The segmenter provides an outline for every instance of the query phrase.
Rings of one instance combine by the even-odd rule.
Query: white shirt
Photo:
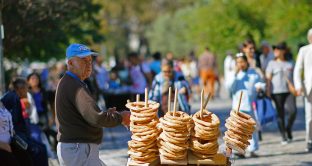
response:
[[[296,90],[300,90],[302,87],[302,82],[303,84],[308,96],[311,92],[312,86],[312,44],[310,44],[300,48],[297,59],[296,64],[294,70],[294,82]],[[302,77],[302,72],[304,72],[304,75],[302,79],[301,75]]]
[[[228,57],[227,55],[224,61],[224,74],[225,86],[228,90],[229,88],[229,80],[232,80],[232,78],[229,78],[233,76],[234,76],[236,63],[234,58],[232,56],[228,55]]]

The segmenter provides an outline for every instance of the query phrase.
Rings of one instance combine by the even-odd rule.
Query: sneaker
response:
[[[258,158],[260,156],[258,155],[254,152],[250,152],[250,158]]]
[[[242,158],[246,158],[244,154],[235,153],[234,155],[238,157],[239,158],[244,159]]]
[[[287,145],[288,143],[288,141],[284,140],[281,142],[281,145]]]
[[[292,133],[290,129],[287,129],[287,140],[291,140],[291,142],[293,138]]]

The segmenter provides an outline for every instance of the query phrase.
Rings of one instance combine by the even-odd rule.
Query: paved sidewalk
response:
[[[305,153],[304,148],[305,150],[306,144],[304,138],[305,134],[304,127],[304,113],[302,99],[298,97],[298,112],[294,127],[294,132],[293,134],[294,138],[293,142],[286,145],[281,145],[280,143],[281,139],[276,124],[268,124],[264,129],[263,136],[263,140],[260,144],[260,148],[258,152],[259,156],[258,158],[234,159],[234,165],[254,165],[258,166],[263,165],[312,165],[312,153]],[[114,128],[108,128],[104,129],[104,135],[103,142],[101,146],[100,154],[100,158],[109,166],[121,166],[126,165],[128,155],[127,154],[127,141],[130,140],[130,132],[124,126],[119,126]],[[208,105],[208,109],[213,112],[217,114],[221,121],[221,129],[223,133],[225,130],[224,124],[225,120],[229,115],[229,111],[231,106],[231,100],[222,98],[224,99],[218,99],[211,101]],[[199,107],[199,102],[194,102],[192,106],[193,114]],[[220,152],[224,151],[224,144],[221,136],[219,139],[220,147]],[[50,160],[51,165],[58,165],[56,160]]]
[[[259,157],[257,158],[235,159],[233,165],[282,165],[312,165],[312,154],[307,153],[306,154],[304,150],[306,146],[304,139],[305,132],[304,129],[304,114],[303,105],[300,98],[298,100],[298,106],[299,106],[297,118],[294,127],[294,132],[293,134],[294,138],[293,142],[286,145],[281,145],[280,143],[281,139],[276,124],[270,124],[265,127],[263,135],[263,140],[260,144],[260,150],[258,151]],[[126,165],[127,159],[127,141],[130,140],[130,132],[123,127],[120,126],[112,129],[105,129],[104,141],[102,145],[102,149],[100,152],[100,156],[103,161],[109,166],[117,166]],[[229,116],[228,112],[231,106],[231,100],[227,99],[217,99],[210,102],[208,106],[209,110],[217,114],[221,120],[222,125],[220,130],[225,131],[224,123],[225,119]],[[221,136],[219,140],[220,146],[220,152],[224,151],[224,144]],[[197,103],[192,104],[193,108],[193,112],[199,108],[198,101]]]

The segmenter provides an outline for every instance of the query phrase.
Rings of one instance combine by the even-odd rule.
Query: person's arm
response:
[[[114,107],[110,109],[106,112],[101,111],[99,107],[97,106],[96,102],[89,94],[84,88],[80,88],[77,93],[75,97],[75,100],[76,106],[78,110],[84,119],[91,125],[97,127],[113,127],[121,124],[123,120],[123,118],[121,114],[115,111]]]
[[[4,150],[8,152],[12,152],[10,145],[8,143],[0,142],[0,149]]]
[[[158,76],[156,76],[153,81],[151,89],[149,93],[149,99],[157,102],[160,102],[160,98],[161,94],[160,89],[160,84],[157,79]]]
[[[273,70],[272,72],[272,67],[271,63],[269,63],[265,73],[266,73],[266,93],[267,97],[271,97],[271,86],[272,82],[271,82],[272,80],[272,76],[273,78],[272,74]]]
[[[296,96],[297,95],[300,95],[302,91],[302,84],[303,80],[302,79],[302,75],[304,64],[304,60],[303,56],[302,49],[300,49],[298,55],[294,70],[294,85],[297,92]]]

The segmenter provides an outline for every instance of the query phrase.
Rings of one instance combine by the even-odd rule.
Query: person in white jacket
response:
[[[294,82],[297,93],[297,95],[299,95],[303,94],[305,98],[305,112],[306,130],[307,152],[312,152],[312,64],[312,27],[308,32],[307,39],[308,37],[309,44],[300,48],[294,70]]]

